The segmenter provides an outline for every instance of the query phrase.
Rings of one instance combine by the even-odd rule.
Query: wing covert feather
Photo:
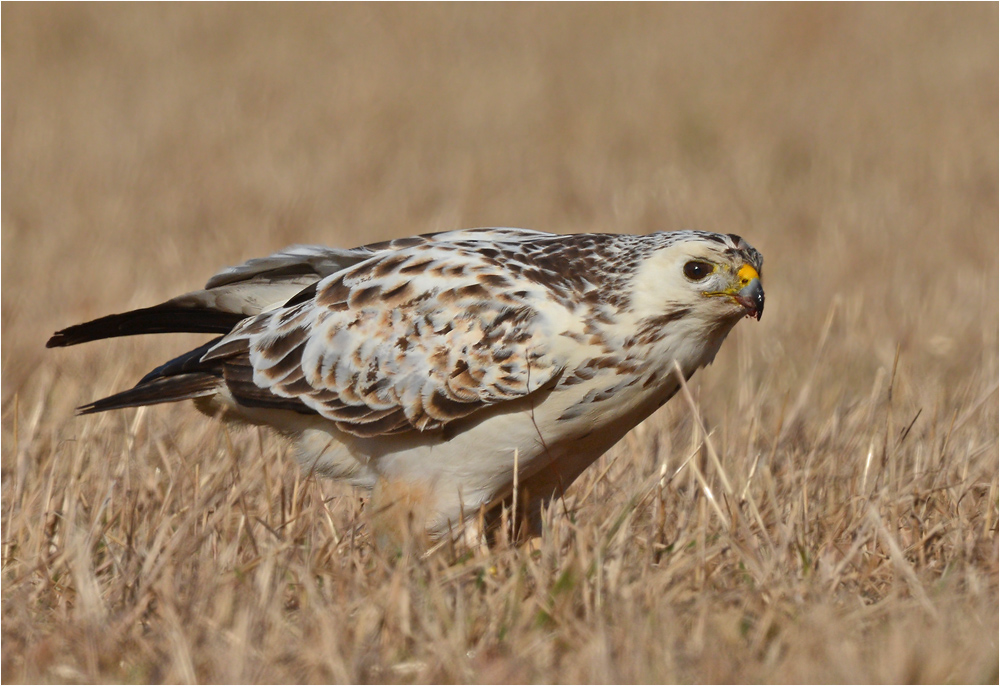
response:
[[[203,358],[207,360],[241,349],[248,351],[255,384],[279,397],[294,398],[334,422],[344,431],[365,436],[438,428],[489,405],[524,396],[548,384],[562,370],[563,362],[550,348],[549,317],[545,307],[558,307],[538,285],[518,278],[494,259],[468,247],[427,243],[382,253],[321,280],[311,298],[244,321]]]

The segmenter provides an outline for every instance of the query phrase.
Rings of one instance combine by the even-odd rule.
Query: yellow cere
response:
[[[756,269],[749,264],[745,264],[737,271],[737,276],[741,285],[744,286],[754,279],[759,279],[759,275]]]
[[[708,292],[702,294],[707,297],[720,296],[732,296],[736,294],[754,279],[759,279],[759,274],[755,268],[749,264],[744,264],[736,273],[736,282],[729,287],[722,291]]]

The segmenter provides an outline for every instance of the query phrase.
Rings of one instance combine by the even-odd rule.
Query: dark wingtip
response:
[[[227,333],[247,315],[205,308],[201,309],[165,304],[123,313],[109,315],[87,322],[68,327],[54,333],[46,343],[46,348],[65,347],[102,339],[143,334],[170,333]]]
[[[106,411],[186,400],[214,394],[221,380],[216,374],[202,372],[194,372],[159,378],[146,382],[142,382],[135,387],[101,399],[96,400],[76,408],[77,416],[97,413]]]
[[[63,347],[68,345],[67,341],[68,339],[64,329],[53,334],[48,340],[45,345],[46,348]]]

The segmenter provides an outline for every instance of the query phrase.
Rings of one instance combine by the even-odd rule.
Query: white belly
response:
[[[590,391],[607,387],[612,381],[610,371],[575,386],[546,391],[487,410],[451,425],[446,430],[367,439],[345,434],[321,419],[300,433],[297,442],[301,465],[330,477],[345,479],[358,486],[373,488],[381,480],[418,488],[431,495],[432,502],[426,527],[433,536],[459,524],[463,514],[468,517],[511,494],[516,458],[519,484],[536,490],[529,494],[533,502],[544,502],[571,484],[580,473],[667,398],[674,391],[675,381],[642,390],[640,382],[608,400],[577,406]],[[571,418],[563,418],[569,408],[576,406]]]

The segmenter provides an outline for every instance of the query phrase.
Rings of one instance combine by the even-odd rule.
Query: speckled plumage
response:
[[[173,331],[217,333],[220,337],[154,370],[133,389],[81,408],[86,412],[191,398],[209,415],[273,426],[296,442],[300,461],[311,470],[381,492],[398,494],[400,486],[422,493],[426,529],[435,537],[459,528],[463,519],[495,506],[511,494],[515,454],[529,523],[537,525],[539,508],[569,485],[592,461],[676,392],[675,360],[687,377],[711,361],[729,330],[744,314],[761,315],[760,254],[738,236],[688,231],[641,236],[604,234],[558,235],[517,229],[479,229],[433,234],[342,250],[302,245],[219,272],[204,288],[158,306],[103,318],[56,333],[48,345],[61,346],[117,335]],[[712,266],[709,276],[696,280],[684,275],[692,262]]]

